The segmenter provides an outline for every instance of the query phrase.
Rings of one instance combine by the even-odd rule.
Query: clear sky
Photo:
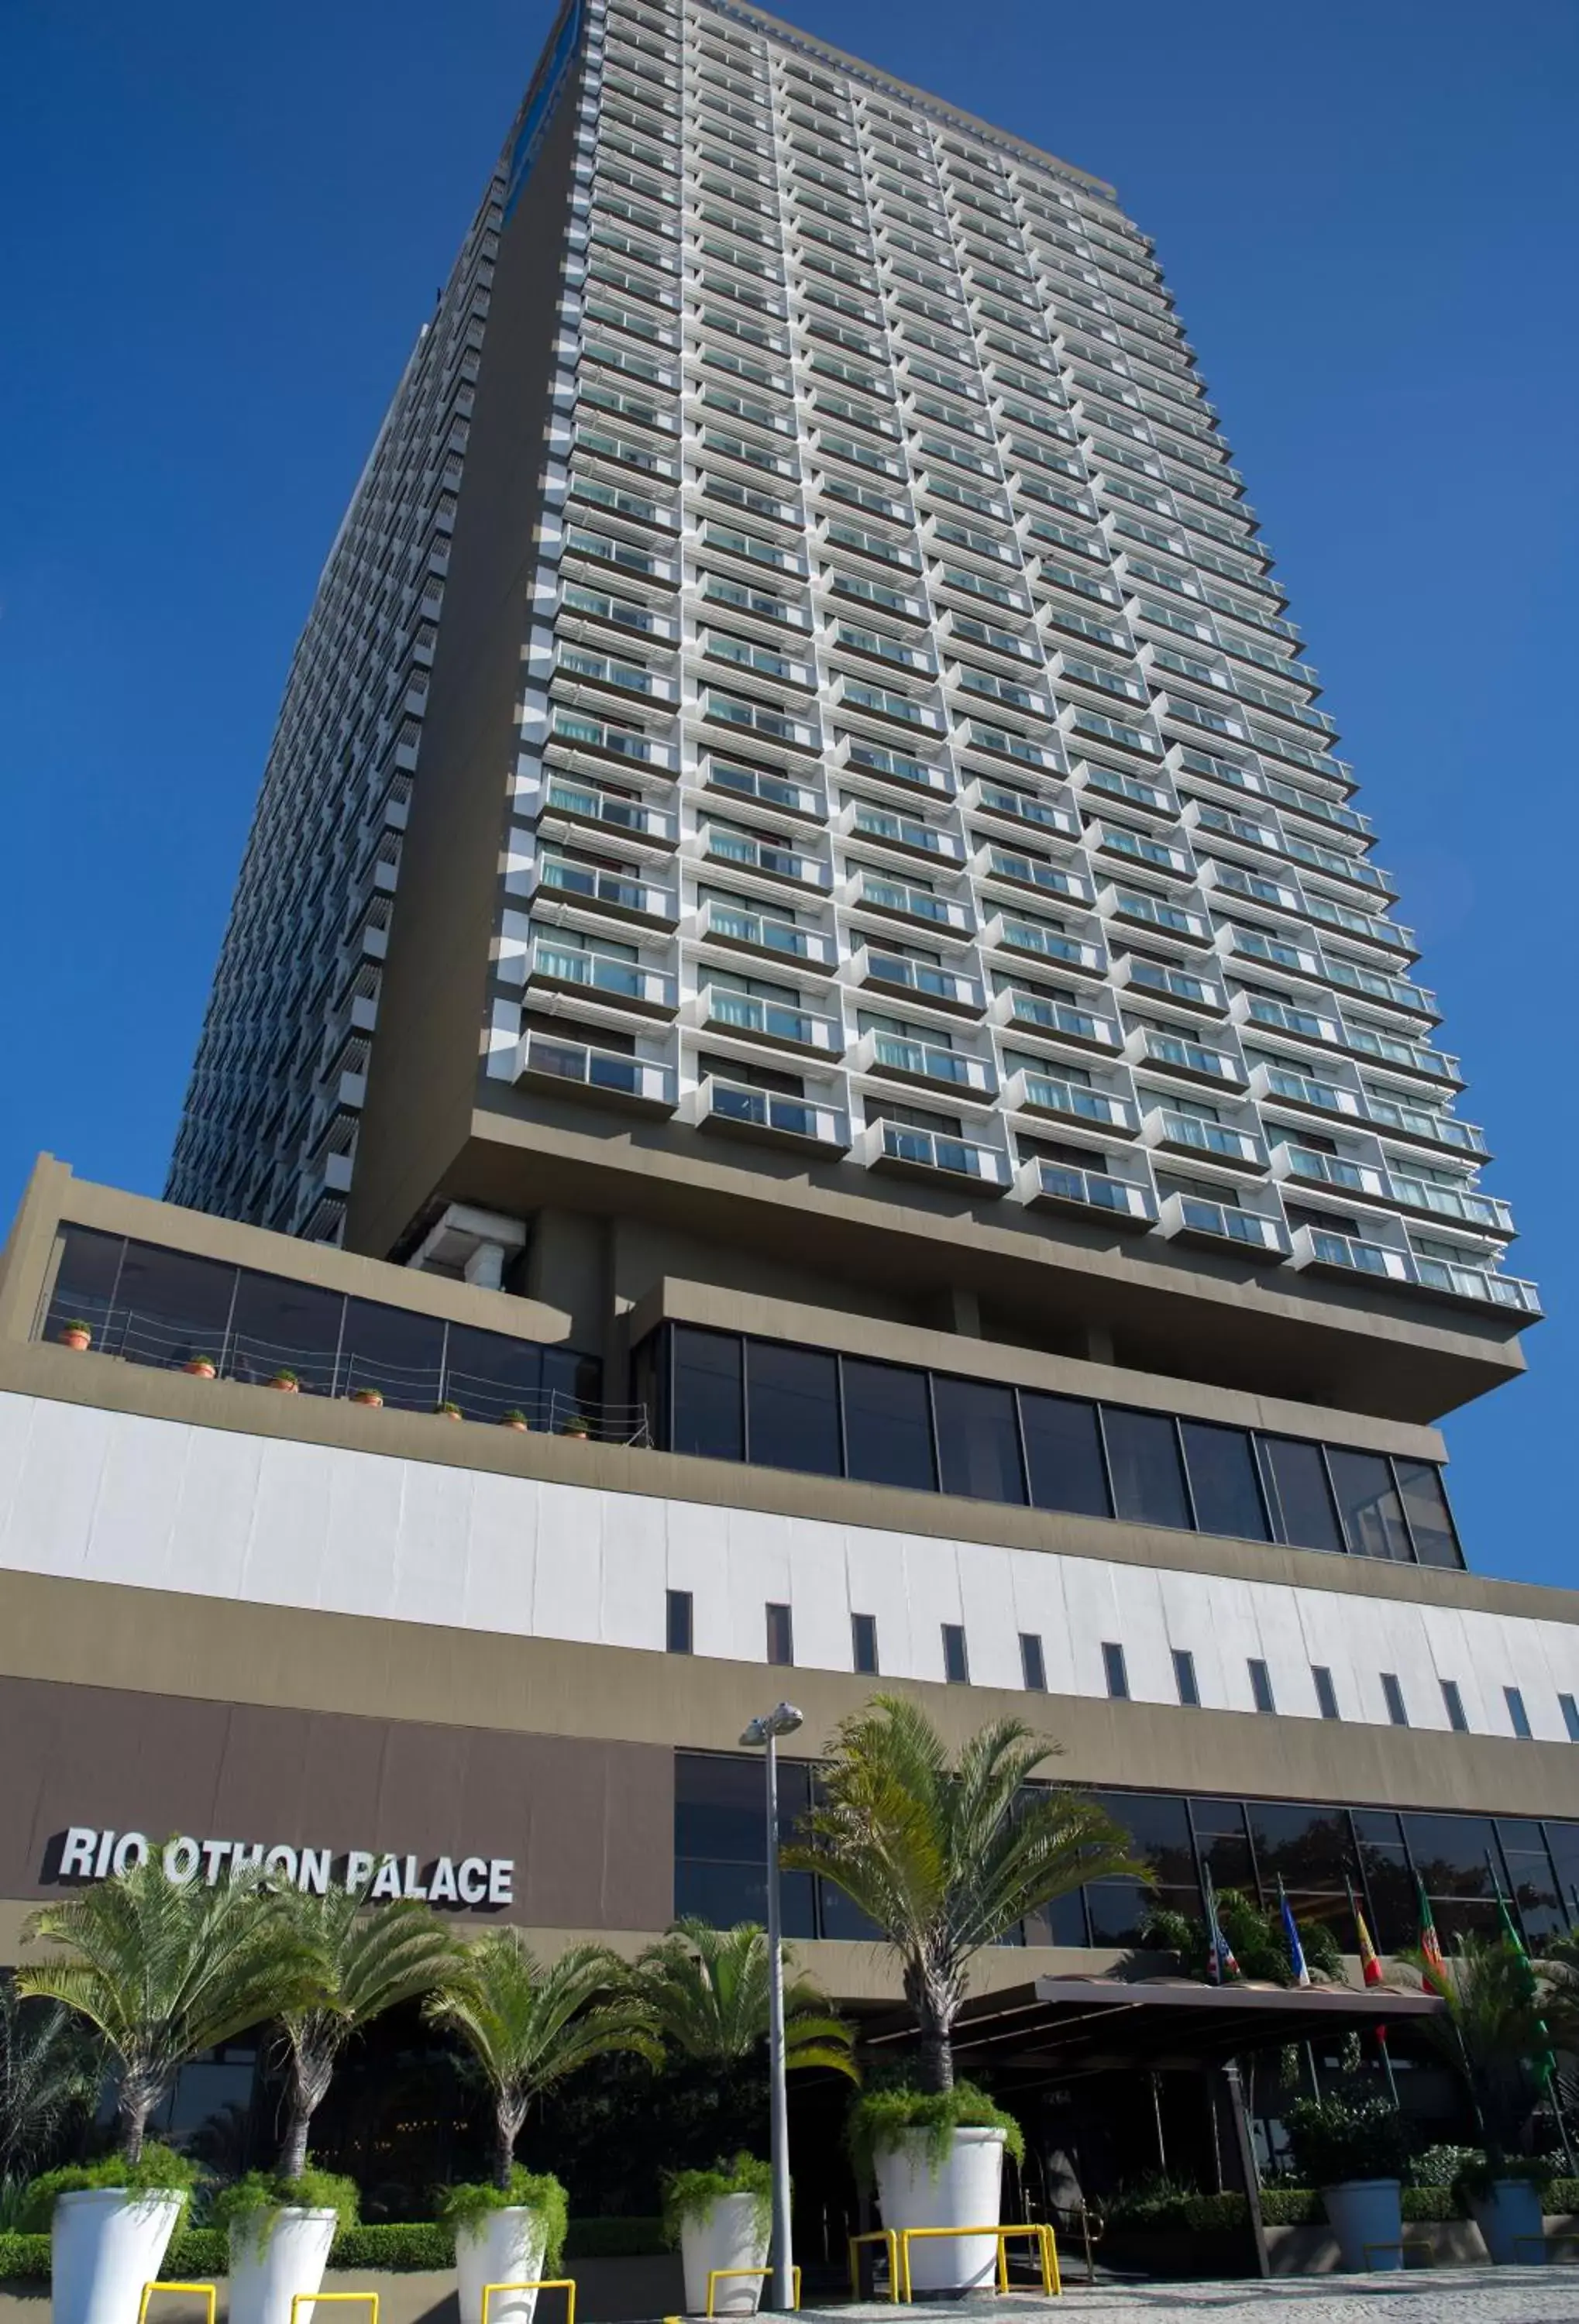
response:
[[[1104,176],[1154,236],[1337,716],[1436,988],[1498,1159],[1488,1184],[1513,1200],[1523,1231],[1512,1264],[1540,1280],[1553,1318],[1526,1338],[1532,1377],[1448,1423],[1454,1495],[1473,1563],[1482,1570],[1578,1583],[1573,1033],[1579,1001],[1579,825],[1574,803],[1579,197],[1579,7],[1560,0],[1335,0],[1302,12],[1260,1],[1089,0],[796,0],[795,22]],[[260,8],[186,0],[4,0],[0,22],[0,1221],[41,1148],[88,1176],[158,1193],[285,669],[328,546],[417,327],[431,309],[550,20],[549,0],[272,0]]]

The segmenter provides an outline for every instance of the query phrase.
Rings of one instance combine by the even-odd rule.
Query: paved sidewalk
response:
[[[1060,2302],[1028,2293],[959,2303],[916,2303],[897,2310],[885,2301],[843,2305],[838,2313],[857,2324],[1579,2324],[1579,2264],[1542,2267],[1424,2268],[1362,2276],[1333,2275],[1178,2283],[1071,2285]]]

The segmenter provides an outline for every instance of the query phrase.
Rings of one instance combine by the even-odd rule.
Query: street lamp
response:
[[[750,1721],[740,1739],[749,1748],[765,1747],[768,1938],[770,1975],[770,2059],[771,2156],[772,2184],[772,2305],[780,2313],[788,2315],[792,2306],[792,2267],[779,1843],[778,1840],[777,1739],[793,1733],[804,1724],[801,1711],[782,1702],[769,1712]]]

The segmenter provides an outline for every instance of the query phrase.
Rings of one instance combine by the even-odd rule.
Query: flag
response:
[[[1364,1986],[1370,1987],[1380,1986],[1384,1980],[1381,1963],[1374,1946],[1362,1911],[1351,1890],[1351,1897],[1357,1936],[1357,1943]]]
[[[1518,1956],[1523,1967],[1524,1998],[1533,2002],[1537,1991],[1535,1976],[1520,1933],[1511,1916],[1508,1899],[1502,1891],[1493,1866],[1492,1870],[1504,1940]],[[1556,2070],[1556,2058],[1549,2046],[1543,2052],[1530,2061],[1540,2086],[1544,2089],[1549,2085]],[[1544,2019],[1537,2019],[1537,2023],[1543,2036],[1549,2036]]]
[[[1424,1960],[1423,1978],[1427,1987],[1440,1997],[1446,1998],[1450,1990],[1446,1967],[1436,1929],[1431,1906],[1421,1880],[1416,1877],[1420,1920],[1419,1950]]]
[[[1205,1875],[1205,1894],[1207,1908],[1208,1977],[1211,1982],[1218,1985],[1239,1978],[1240,1972],[1236,1959],[1220,1923],[1214,1887],[1208,1871]]]
[[[1287,1897],[1283,1881],[1279,1875],[1279,1886],[1281,1923],[1292,1966],[1296,1986],[1303,1988],[1311,1986],[1311,1979],[1296,1920]]]

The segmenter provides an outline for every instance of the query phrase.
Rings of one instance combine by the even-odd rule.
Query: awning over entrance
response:
[[[968,2002],[956,2024],[953,2044],[958,2071],[968,2077],[977,2066],[993,2066],[996,2087],[1018,2076],[1068,2078],[1119,2069],[1194,2070],[1267,2047],[1337,2037],[1439,2016],[1445,2005],[1430,1994],[1328,1986],[1297,1989],[1240,1983],[1218,1987],[1181,1979],[1122,1980],[1109,1978],[1046,1977]],[[874,2047],[908,2038],[909,2024],[894,2019],[872,2028],[863,2038]]]

